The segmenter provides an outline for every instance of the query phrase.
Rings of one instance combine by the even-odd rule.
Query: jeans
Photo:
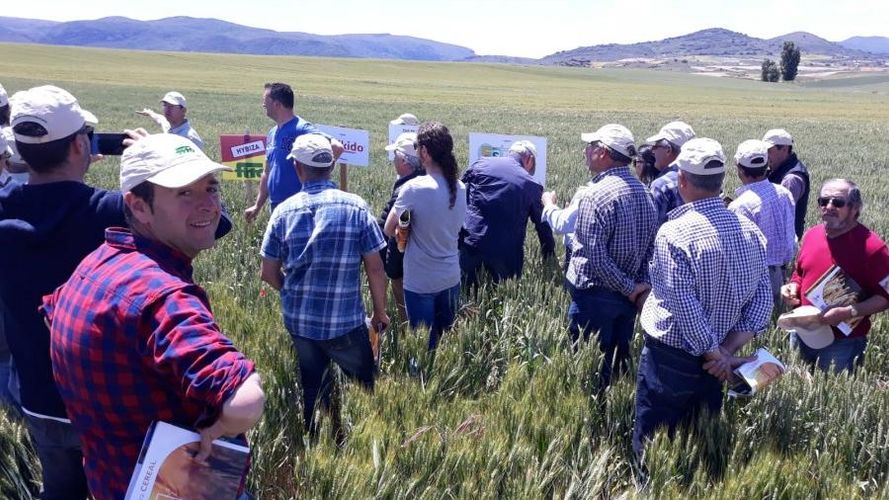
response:
[[[704,362],[702,357],[692,355],[682,350],[668,346],[646,336],[646,341],[641,354],[638,370],[635,403],[635,420],[632,439],[632,447],[637,458],[641,460],[645,440],[651,437],[659,427],[666,426],[671,436],[678,424],[690,424],[705,410],[718,414],[722,404],[722,385],[720,381],[705,371],[702,366]]]
[[[439,292],[425,294],[417,293],[404,289],[405,305],[409,324],[412,329],[416,329],[421,325],[426,325],[429,329],[428,350],[433,351],[437,346],[441,335],[452,327],[455,321],[460,292],[460,285],[459,284]]]
[[[373,391],[375,374],[375,366],[366,326],[362,325],[343,335],[329,340],[315,340],[295,335],[291,336],[298,358],[301,381],[303,386],[303,415],[306,428],[312,435],[316,433],[314,413],[316,403],[320,397],[324,408],[330,408],[330,393],[332,381],[329,364],[332,359],[349,378],[356,380],[365,388]]]
[[[863,363],[864,354],[867,344],[867,337],[853,337],[851,338],[835,339],[833,343],[821,349],[812,349],[797,338],[796,342],[802,358],[811,366],[815,366],[824,371],[832,371],[837,374],[843,371],[852,372]]]
[[[630,354],[629,344],[633,334],[637,308],[623,295],[618,292],[599,287],[584,289],[577,289],[569,283],[569,289],[572,299],[568,312],[570,338],[573,345],[577,345],[582,334],[584,341],[588,341],[591,333],[597,332],[599,345],[604,357],[600,370],[599,387],[602,391],[611,384],[612,375],[626,372]]]
[[[83,456],[79,435],[71,424],[48,419],[34,417],[26,414],[25,421],[41,464],[43,479],[43,492],[40,498],[47,499],[85,499],[88,495],[88,488],[83,466]]]

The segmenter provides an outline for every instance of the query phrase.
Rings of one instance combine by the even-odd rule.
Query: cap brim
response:
[[[233,168],[210,161],[195,165],[195,162],[190,162],[168,168],[145,180],[162,187],[173,188],[179,188],[187,186],[210,174],[222,171],[233,171]]]
[[[646,145],[647,144],[653,144],[661,140],[665,140],[667,138],[661,134],[657,134],[655,135],[650,137],[645,140]]]
[[[81,108],[81,115],[84,120],[85,124],[93,127],[97,126],[99,122],[96,116],[91,112],[87,110]]]
[[[601,140],[599,134],[598,134],[594,132],[592,133],[585,133],[581,134],[581,138],[583,142],[588,143],[599,141]]]
[[[813,329],[799,327],[799,328],[794,329],[800,341],[806,344],[809,348],[816,349],[821,349],[830,345],[834,342],[835,338],[832,329],[827,325],[822,325]]]
[[[385,151],[394,151],[398,149],[398,145],[396,144],[391,144],[384,147]]]

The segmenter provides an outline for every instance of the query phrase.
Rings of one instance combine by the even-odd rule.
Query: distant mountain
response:
[[[838,43],[843,46],[852,49],[869,52],[877,54],[889,54],[889,37],[875,36],[855,36],[839,42]]]
[[[61,23],[17,18],[0,17],[0,42],[32,43],[128,49],[280,55],[296,55],[444,61],[462,60],[476,56],[472,49],[413,37],[379,34],[319,35],[295,32],[281,32],[244,26],[220,20],[183,17],[175,17],[149,21],[140,21],[122,17],[110,17],[94,20],[65,22]]]
[[[630,44],[610,44],[585,47],[555,53],[541,59],[542,63],[565,65],[585,65],[591,62],[605,62],[638,58],[654,59],[659,58],[680,58],[688,56],[710,56],[756,58],[771,56],[778,57],[785,41],[794,41],[804,53],[846,58],[869,58],[874,56],[857,50],[851,49],[804,32],[792,33],[766,40],[721,28],[712,28],[676,37],[655,41]]]

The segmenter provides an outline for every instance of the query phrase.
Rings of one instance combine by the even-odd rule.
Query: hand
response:
[[[200,449],[198,453],[194,458],[195,461],[205,466],[209,465],[207,461],[212,451],[212,443],[214,440],[224,436],[231,437],[235,437],[239,434],[226,429],[219,419],[215,423],[208,427],[200,430]]]
[[[91,154],[90,157],[90,161],[91,163],[95,163],[103,160],[105,156],[101,154]]]
[[[150,135],[145,129],[140,127],[135,129],[125,129],[124,133],[129,137],[125,139],[123,141],[124,146],[127,147],[131,146],[138,141]]]
[[[257,216],[260,208],[255,203],[254,205],[244,210],[244,216],[247,222],[251,224]]]
[[[383,332],[390,324],[390,319],[384,310],[379,312],[375,311],[371,318],[371,324],[375,326],[378,332]]]
[[[650,286],[649,289],[639,294],[635,300],[635,304],[637,311],[641,312],[642,309],[651,291]]]
[[[648,283],[636,283],[632,292],[626,296],[628,299],[635,304],[640,295],[649,291],[650,291],[651,287]]]
[[[799,291],[799,285],[795,283],[789,283],[782,286],[780,290],[781,296],[785,303],[790,306],[797,306],[800,304]]]
[[[344,148],[341,142],[335,139],[331,140],[331,149],[333,154],[334,160],[334,164],[336,164],[341,155],[344,151]]]
[[[557,197],[555,191],[550,191],[548,192],[544,192],[541,197],[543,205],[546,206],[553,205],[557,204]]]
[[[753,361],[757,358],[753,356],[745,357],[738,357],[727,354],[725,350],[720,347],[719,349],[706,353],[704,357],[706,361],[702,367],[710,374],[723,382],[728,382],[733,379],[733,370],[745,363]]]
[[[150,116],[155,113],[152,110],[148,108],[144,108],[140,111],[138,110],[134,113],[145,116]]]
[[[852,306],[834,306],[827,310],[822,312],[820,316],[821,322],[832,326],[835,326],[842,322],[852,319],[854,315]]]

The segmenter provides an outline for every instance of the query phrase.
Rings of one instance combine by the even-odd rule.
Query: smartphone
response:
[[[125,148],[123,142],[128,136],[123,133],[94,133],[91,142],[91,154],[114,155],[121,155]]]

